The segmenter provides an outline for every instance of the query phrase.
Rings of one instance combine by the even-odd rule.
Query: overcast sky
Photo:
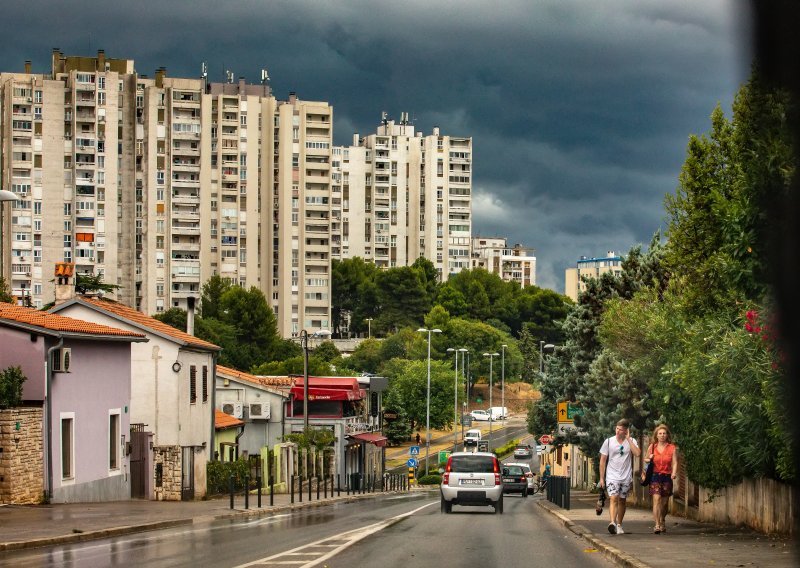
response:
[[[64,54],[93,56],[102,48],[108,57],[134,59],[137,72],[151,76],[163,65],[170,77],[198,76],[205,60],[211,81],[223,81],[225,69],[258,83],[262,67],[268,69],[276,98],[285,99],[292,90],[302,99],[327,101],[334,106],[334,143],[351,144],[353,132],[373,133],[384,110],[394,120],[407,111],[416,128],[427,134],[438,125],[443,134],[473,137],[473,235],[502,236],[536,250],[539,285],[564,293],[564,271],[582,255],[592,257],[646,243],[664,223],[663,197],[675,189],[689,134],[707,132],[711,110],[719,102],[728,114],[734,93],[750,74],[749,4],[740,0],[575,0],[526,1],[416,0],[358,2],[353,0],[148,0],[99,2],[87,0],[5,0],[0,25],[0,71],[22,71],[26,60],[32,60],[34,73],[50,72],[50,51],[57,46]]]

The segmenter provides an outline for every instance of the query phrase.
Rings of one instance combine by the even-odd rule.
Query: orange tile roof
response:
[[[47,312],[2,302],[0,302],[0,319],[34,326],[52,331],[91,335],[139,338],[146,338],[144,334],[120,329]]]
[[[261,386],[270,387],[291,386],[292,379],[288,377],[266,376],[258,376],[247,373],[231,368],[220,365],[216,365],[217,372],[222,374]]]
[[[243,421],[238,419],[219,410],[215,410],[215,429],[219,430],[232,428],[237,427],[244,425]]]
[[[192,346],[212,350],[220,350],[220,347],[212,343],[205,341],[173,327],[134,309],[115,301],[105,299],[90,297],[79,297],[78,301],[85,304],[96,307],[104,311],[123,318],[137,325],[150,330],[158,334],[165,335],[184,342]]]

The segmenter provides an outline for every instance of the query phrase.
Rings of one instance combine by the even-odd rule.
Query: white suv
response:
[[[448,459],[441,485],[441,512],[450,514],[453,505],[474,506],[480,506],[493,505],[495,514],[503,514],[503,486],[500,471],[500,465],[495,455],[488,452],[454,452]]]

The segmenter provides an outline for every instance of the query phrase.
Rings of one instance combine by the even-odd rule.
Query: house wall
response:
[[[155,499],[161,501],[181,501],[181,464],[182,460],[181,449],[179,446],[162,446],[160,447],[154,447],[154,458],[156,475],[154,485]]]
[[[0,503],[11,504],[36,504],[42,501],[44,490],[43,413],[42,408],[19,407],[0,410],[0,474]]]
[[[271,448],[283,441],[282,413],[284,397],[234,380],[228,380],[229,386],[224,386],[224,379],[217,377],[216,405],[220,410],[225,402],[259,403],[270,405],[270,420],[249,419],[249,409],[245,411],[243,419],[246,423],[243,436],[239,439],[240,455],[242,451],[247,451],[249,455],[259,455],[264,446]]]
[[[232,461],[230,458],[230,444],[235,444],[236,440],[236,436],[238,433],[238,428],[231,428],[223,430],[217,430],[216,434],[215,451],[218,452],[219,457],[219,461],[227,462]],[[235,458],[235,451],[234,453],[234,460]]]
[[[45,368],[46,346],[44,337],[34,335],[35,340],[31,341],[32,334],[14,329],[0,327],[0,371],[12,366],[20,366],[27,379],[23,385],[23,400],[30,401],[43,401],[45,393]]]
[[[130,355],[131,343],[119,341],[85,341],[65,340],[64,346],[73,349],[69,373],[54,373],[51,385],[52,417],[53,502],[86,502],[124,500],[130,498],[129,459],[125,454],[122,436],[129,441],[130,423],[129,411],[131,372]],[[61,438],[61,418],[73,416],[73,475],[65,480],[62,474]],[[109,469],[110,436],[109,415],[119,411],[119,438],[115,439],[118,452],[118,468]]]

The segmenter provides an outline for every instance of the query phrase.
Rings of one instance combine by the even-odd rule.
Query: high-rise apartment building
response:
[[[362,138],[355,134],[352,147],[334,147],[331,162],[331,257],[338,259],[360,257],[384,268],[410,265],[421,256],[432,261],[443,280],[450,274],[469,268],[471,226],[472,160],[472,140],[468,138],[442,135],[437,127],[427,136],[415,131],[405,113],[398,123],[384,119],[375,133]]]
[[[199,296],[202,284],[216,273],[233,284],[256,287],[264,292],[276,313],[281,334],[288,337],[304,329],[328,328],[330,309],[330,163],[333,111],[328,103],[303,101],[292,94],[286,102],[274,99],[267,83],[210,83],[204,78],[169,78],[162,67],[152,79],[136,73],[132,60],[107,59],[102,51],[95,57],[66,57],[54,49],[51,74],[32,74],[28,62],[24,73],[0,73],[1,183],[20,197],[5,209],[10,237],[3,240],[4,274],[16,295],[29,295],[35,306],[53,301],[53,264],[64,260],[76,263],[76,273],[100,275],[106,283],[119,285],[118,300],[150,314],[185,305],[188,296]]]
[[[589,258],[582,256],[577,262],[576,267],[566,269],[565,274],[565,295],[577,302],[579,293],[585,291],[586,286],[583,281],[583,277],[594,278],[599,278],[603,273],[610,272],[616,275],[620,275],[622,270],[621,266],[623,258],[612,251],[608,251],[605,257]]]
[[[519,244],[508,247],[506,237],[473,237],[472,242],[471,268],[480,268],[499,275],[503,281],[519,283],[521,287],[536,285],[536,258],[534,254],[534,249],[525,247]]]

